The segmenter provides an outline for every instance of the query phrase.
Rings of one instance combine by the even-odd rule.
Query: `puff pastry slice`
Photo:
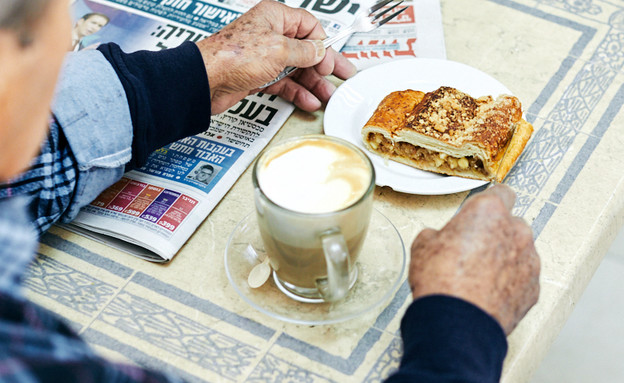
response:
[[[368,150],[381,156],[420,169],[450,175],[489,181],[502,182],[522,152],[533,132],[533,126],[522,118],[521,104],[515,96],[502,95],[494,99],[490,96],[475,98],[454,88],[442,87],[432,92],[426,93],[413,90],[406,90],[394,92],[385,97],[362,129],[362,138],[365,146]]]

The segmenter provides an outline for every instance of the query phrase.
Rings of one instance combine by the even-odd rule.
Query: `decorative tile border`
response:
[[[164,361],[156,359],[152,356],[145,353],[127,343],[121,342],[99,331],[90,328],[81,334],[84,339],[92,345],[100,346],[120,353],[129,357],[135,363],[143,367],[170,373],[174,374],[190,383],[198,383],[206,381],[195,376]]]
[[[40,243],[51,247],[63,252],[70,254],[75,257],[107,271],[122,278],[129,278],[134,271],[130,268],[124,266],[108,258],[102,256],[64,239],[57,235],[48,232],[40,237]]]
[[[568,168],[561,181],[551,195],[549,200],[541,210],[533,225],[534,236],[537,237],[545,226],[554,213],[557,207],[572,185],[574,181],[599,143],[602,136],[617,114],[624,104],[624,83],[619,89],[616,96],[612,100],[607,109],[585,143],[575,157],[572,165]]]
[[[227,322],[258,337],[268,340],[273,337],[276,331],[251,319],[239,315],[223,308],[207,300],[198,297],[190,293],[175,286],[166,283],[143,273],[138,273],[132,278],[132,282],[142,286],[154,292],[186,305],[213,317]]]
[[[234,380],[242,376],[245,370],[250,367],[253,361],[259,357],[260,350],[210,328],[181,314],[130,293],[122,292],[108,305],[99,316],[98,320],[109,325],[131,337],[134,337],[155,347],[182,358],[201,367],[215,372],[221,376]]]
[[[313,372],[287,362],[269,353],[257,366],[252,373],[245,381],[251,383],[282,382],[325,383],[335,382]]]
[[[617,28],[611,28],[590,59],[577,74],[553,109],[548,115],[545,122],[536,133],[520,158],[521,166],[516,167],[510,172],[507,183],[519,191],[534,196],[541,190],[552,175],[593,110],[604,96],[607,89],[624,65],[624,33],[621,29],[621,25],[617,23]],[[561,190],[567,191],[585,163],[581,162],[568,169],[566,175],[557,185],[558,195],[550,202],[561,201]],[[534,232],[537,237],[547,222],[546,217],[550,218],[553,210],[546,208],[534,224]],[[589,29],[576,27],[584,33],[572,51],[578,51],[580,47],[585,47],[595,32]],[[612,119],[615,113],[613,109],[619,109],[623,103],[616,96],[610,107],[601,120]],[[530,113],[537,114],[546,100],[540,100],[529,108]],[[541,95],[552,92],[554,88],[545,88]],[[564,62],[565,72],[569,71],[571,64]],[[529,208],[532,202],[523,204],[525,208],[521,215]],[[618,23],[622,23],[621,17],[611,17]],[[604,132],[604,127],[595,131],[601,136]],[[579,155],[589,156],[586,145],[584,153]],[[557,76],[563,75],[561,68]],[[549,82],[548,87],[555,85]],[[622,14],[621,10],[615,14]]]
[[[67,266],[43,254],[39,254],[28,270],[24,278],[23,286],[35,293],[39,294],[55,301],[75,311],[92,317],[107,304],[117,291],[116,287]]]
[[[560,8],[572,13],[582,15],[596,15],[602,12],[602,7],[596,4],[594,4],[593,0],[541,0],[542,3],[545,4]]]
[[[380,383],[399,368],[399,362],[403,353],[402,341],[398,338],[395,338],[382,354],[368,374],[364,381],[368,383]]]

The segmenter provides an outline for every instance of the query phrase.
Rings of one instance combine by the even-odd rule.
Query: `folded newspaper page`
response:
[[[144,167],[129,172],[118,182],[106,190],[89,205],[83,208],[77,217],[67,228],[147,260],[157,262],[169,262],[282,126],[293,111],[293,105],[275,96],[259,93],[247,97],[224,113],[212,117],[210,128],[203,133],[174,142],[152,153]],[[126,52],[141,50],[158,50],[174,47],[186,41],[197,41],[210,35],[236,19],[255,4],[258,0],[73,0],[71,4],[74,21],[73,50],[91,49],[102,43],[115,42]],[[397,19],[372,32],[347,39],[334,45],[335,50],[344,47],[343,53],[361,68],[389,60],[407,57],[430,57],[445,58],[439,0],[405,1],[409,8]],[[347,0],[285,0],[288,6],[306,8],[319,19],[327,34],[331,36],[350,24],[357,12],[368,7],[373,2],[360,3]],[[86,30],[84,20],[94,14],[107,15],[97,20],[98,27]]]

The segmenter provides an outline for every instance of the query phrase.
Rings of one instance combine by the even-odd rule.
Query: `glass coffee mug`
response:
[[[255,193],[256,213],[261,235],[273,272],[274,279],[279,288],[290,297],[303,302],[334,302],[345,298],[357,278],[356,259],[366,236],[371,215],[375,177],[373,165],[367,156],[358,148],[345,140],[323,135],[309,135],[283,141],[265,150],[255,163],[252,176]]]

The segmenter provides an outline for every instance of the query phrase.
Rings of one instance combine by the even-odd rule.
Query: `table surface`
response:
[[[527,382],[579,298],[623,221],[624,130],[624,1],[521,0],[441,0],[442,14],[448,59],[464,63],[488,73],[506,85],[523,102],[528,120],[534,124],[535,132],[519,163],[504,182],[519,193],[514,212],[531,224],[542,263],[540,300],[509,338],[509,350],[503,373],[503,382]],[[289,324],[262,314],[245,303],[231,287],[224,271],[223,257],[228,237],[237,223],[253,208],[250,173],[248,169],[169,265],[151,264],[54,226],[42,239],[40,254],[26,278],[27,294],[36,302],[64,316],[79,333],[101,353],[113,359],[176,372],[190,381],[260,382],[281,380],[319,382],[381,382],[397,366],[401,353],[399,321],[410,300],[409,289],[404,280],[395,295],[379,309],[343,323],[315,326]],[[439,196],[410,195],[379,187],[375,191],[375,208],[390,218],[399,231],[406,247],[423,227],[441,228],[471,192]],[[322,133],[323,111],[311,114],[296,110],[272,142],[300,134]]]

